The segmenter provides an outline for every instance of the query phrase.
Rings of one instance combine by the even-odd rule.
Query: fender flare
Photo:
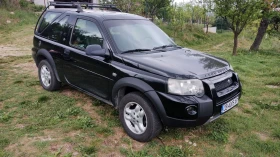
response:
[[[49,63],[52,67],[54,71],[56,77],[59,82],[61,82],[58,74],[57,71],[55,63],[52,57],[48,51],[44,49],[40,49],[36,54],[36,62],[37,66],[39,64],[38,62],[38,58],[41,56],[45,57]]]
[[[131,77],[126,77],[117,81],[114,86],[112,92],[112,101],[114,106],[116,107],[118,106],[118,102],[116,102],[116,99],[118,95],[119,90],[123,88],[124,87],[131,87],[136,89],[144,94],[151,102],[154,108],[158,114],[162,122],[164,123],[166,115],[166,113],[163,105],[155,90],[149,85],[143,81],[139,79]]]

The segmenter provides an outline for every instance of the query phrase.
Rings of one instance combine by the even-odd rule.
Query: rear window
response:
[[[40,33],[51,23],[59,16],[61,15],[61,13],[55,12],[47,12],[41,20],[40,23],[39,27],[37,28],[37,32]]]
[[[57,20],[54,22],[49,26],[48,27],[42,34],[42,36],[46,37],[47,38],[51,39],[55,41],[61,42],[63,41],[62,39],[67,37],[67,34],[68,26],[67,22],[69,18],[69,16],[67,16],[65,17],[59,21]]]

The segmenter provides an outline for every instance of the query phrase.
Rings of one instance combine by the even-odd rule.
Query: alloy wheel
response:
[[[138,103],[134,102],[130,102],[128,103],[127,103],[124,109],[124,119],[127,126],[133,133],[138,134],[142,134],[146,131],[147,127],[147,118],[146,114],[144,110]]]
[[[49,87],[51,83],[51,76],[50,71],[46,65],[43,65],[41,68],[41,69],[40,73],[42,82],[45,87]]]

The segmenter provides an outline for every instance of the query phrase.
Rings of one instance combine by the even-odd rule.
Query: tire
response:
[[[150,102],[142,93],[138,92],[133,92],[124,96],[120,102],[119,109],[119,117],[123,127],[126,133],[132,138],[140,142],[146,142],[150,141],[160,133],[162,129],[162,125],[160,120],[157,114],[153,108],[151,103]],[[144,110],[144,115],[143,113]],[[139,125],[134,125],[137,124]]]
[[[61,84],[57,79],[54,73],[54,71],[53,69],[47,60],[43,60],[39,63],[38,68],[38,74],[41,86],[46,90],[51,91],[55,91],[59,89],[61,85]]]

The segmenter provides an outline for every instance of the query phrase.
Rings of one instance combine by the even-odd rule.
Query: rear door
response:
[[[75,24],[73,28],[69,44],[71,48],[63,50],[68,57],[65,61],[64,68],[64,75],[66,80],[71,84],[85,91],[89,92],[108,100],[111,92],[112,76],[112,72],[110,64],[111,60],[110,57],[87,56],[85,52],[86,47],[89,45],[97,44],[104,48],[106,45],[104,37],[98,24],[95,20],[91,18],[87,18],[80,16],[78,16],[75,21]]]

